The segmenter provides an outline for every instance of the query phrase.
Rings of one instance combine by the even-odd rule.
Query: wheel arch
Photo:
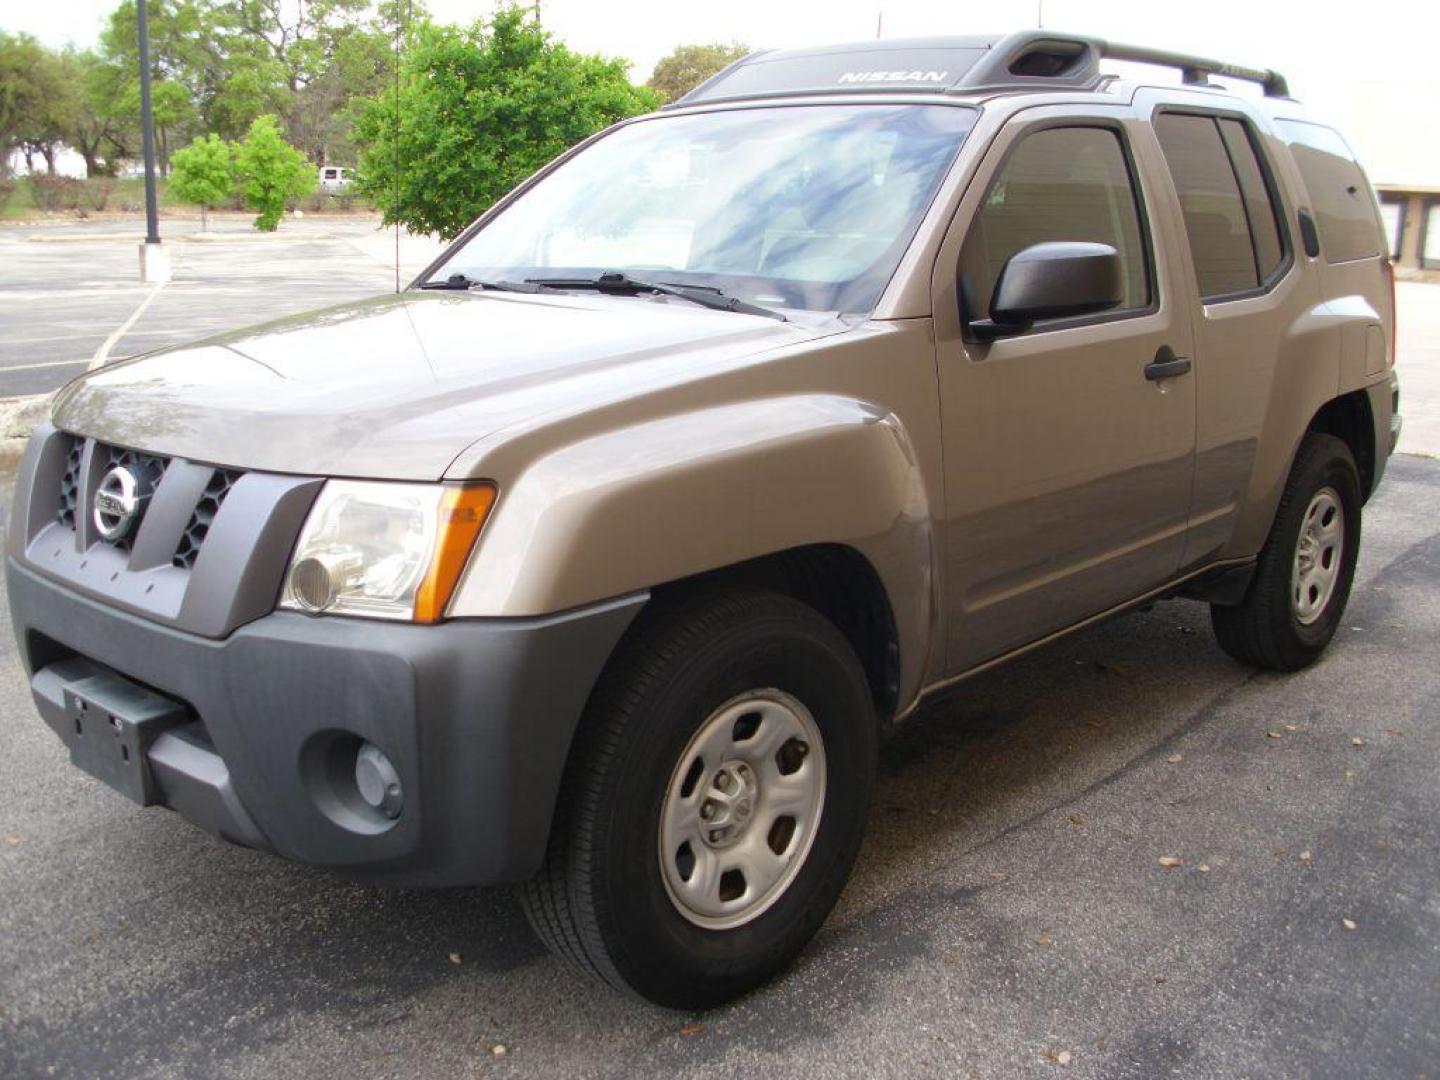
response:
[[[1369,395],[1362,389],[1340,395],[1325,403],[1314,415],[1307,426],[1306,433],[1319,433],[1334,436],[1346,444],[1354,458],[1360,477],[1362,498],[1368,500],[1374,488],[1376,475],[1376,444],[1375,423]]]
[[[759,587],[793,598],[816,610],[843,634],[857,655],[869,684],[877,716],[884,723],[897,713],[901,689],[901,644],[890,599],[878,572],[868,558],[854,547],[842,544],[815,544],[780,551],[663,584],[652,589],[652,597],[665,600],[690,589],[731,585]]]

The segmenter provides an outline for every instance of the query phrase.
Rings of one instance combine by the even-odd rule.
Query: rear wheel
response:
[[[1212,605],[1212,624],[1221,647],[1241,662],[1279,670],[1296,670],[1313,662],[1324,650],[1338,627],[1348,599],[1359,549],[1362,500],[1358,472],[1348,446],[1332,436],[1311,433],[1302,442],[1245,600],[1237,606]]]
[[[845,638],[815,610],[788,598],[752,588],[703,592],[659,602],[628,635],[597,688],[571,756],[543,871],[521,889],[524,907],[539,936],[558,954],[613,985],[669,1007],[694,1008],[718,1004],[755,987],[789,963],[818,929],[843,888],[861,840],[875,768],[876,726],[869,691],[860,663]]]

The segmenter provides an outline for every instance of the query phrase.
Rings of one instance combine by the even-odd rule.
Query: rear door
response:
[[[943,571],[948,671],[956,673],[1146,592],[1173,577],[1180,561],[1191,491],[1195,429],[1195,380],[1188,374],[1159,379],[1146,376],[1156,361],[1191,354],[1190,314],[1177,299],[1184,285],[1172,273],[1172,238],[1152,222],[1150,169],[1136,160],[1137,124],[1131,111],[1058,106],[1023,110],[1002,129],[968,188],[937,260],[933,292],[944,444],[945,496]],[[984,317],[998,272],[1010,256],[1029,245],[1049,241],[1090,241],[1115,246],[1124,266],[1125,298],[1117,309],[1097,316],[1041,322],[1022,335],[985,343],[966,331],[968,320]]]
[[[1254,526],[1242,520],[1247,507],[1267,500],[1276,469],[1260,466],[1259,455],[1278,386],[1301,386],[1306,378],[1299,368],[1315,361],[1302,320],[1320,299],[1313,280],[1298,272],[1290,222],[1272,166],[1274,147],[1251,117],[1240,111],[1193,104],[1183,97],[1151,103],[1152,127],[1174,195],[1167,199],[1189,255],[1180,259],[1196,309],[1195,375],[1198,398],[1195,490],[1184,567],[1198,567],[1222,557],[1253,554],[1263,537],[1237,534],[1237,529],[1254,534]]]

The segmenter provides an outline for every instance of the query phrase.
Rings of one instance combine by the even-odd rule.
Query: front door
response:
[[[1136,122],[1126,109],[1103,115],[1054,107],[1022,112],[1001,131],[967,190],[934,273],[934,303],[944,445],[945,505],[942,576],[947,627],[947,670],[959,672],[1145,593],[1176,575],[1184,545],[1195,465],[1195,374],[1156,365],[1192,355],[1191,324],[1166,219],[1153,224],[1146,210],[1150,186],[1137,162]],[[985,317],[996,279],[1010,255],[1047,240],[1106,243],[1120,252],[1125,292],[1119,307],[1099,315],[1038,322],[1026,333],[986,343],[966,331],[967,320]]]

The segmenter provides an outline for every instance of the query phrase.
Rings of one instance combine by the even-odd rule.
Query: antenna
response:
[[[1044,0],[1037,0],[1037,28],[1043,29],[1043,8]]]
[[[877,17],[876,40],[882,38],[883,34],[883,6],[877,10]]]
[[[400,170],[402,158],[400,143],[401,42],[404,31],[413,17],[413,0],[408,0],[405,20],[402,24],[400,5],[395,6],[395,29],[393,37],[394,69],[394,125],[395,169],[392,181],[393,193],[392,209],[398,209],[400,196]],[[394,290],[397,295],[401,292],[401,227],[398,215],[394,223]]]

